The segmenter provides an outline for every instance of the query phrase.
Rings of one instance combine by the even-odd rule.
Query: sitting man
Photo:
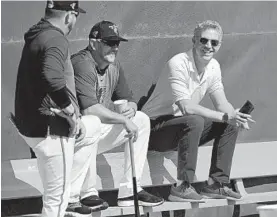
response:
[[[133,193],[131,163],[128,142],[125,134],[133,135],[135,157],[134,155],[135,167],[138,181],[137,184],[139,204],[145,206],[153,206],[163,203],[163,199],[150,194],[143,190],[139,184],[147,154],[150,131],[150,121],[148,116],[137,110],[137,105],[132,97],[132,93],[127,85],[124,72],[119,62],[115,60],[120,42],[127,40],[119,36],[118,29],[116,25],[108,21],[101,21],[92,27],[89,36],[89,43],[87,47],[71,57],[74,70],[77,96],[81,110],[83,115],[94,115],[100,118],[102,123],[100,140],[98,146],[94,150],[94,157],[91,163],[90,174],[86,178],[86,182],[96,197],[98,194],[94,187],[96,179],[96,158],[97,152],[102,153],[112,149],[123,144],[125,145],[125,159],[124,176],[121,181],[119,189],[118,202],[119,206],[133,206]],[[129,101],[126,110],[121,114],[115,112],[112,96],[118,99],[125,99]],[[94,205],[98,206],[104,201],[98,197]]]
[[[252,121],[251,116],[239,112],[227,101],[222,82],[220,65],[213,57],[218,51],[221,45],[223,33],[219,24],[214,21],[204,21],[195,28],[192,40],[193,44],[193,48],[187,52],[177,54],[168,61],[157,83],[153,93],[142,109],[151,118],[151,125],[150,148],[159,151],[163,151],[178,148],[178,180],[177,184],[172,186],[169,200],[174,201],[201,201],[204,196],[214,198],[223,198],[238,199],[242,196],[228,187],[232,158],[238,133],[238,125],[248,129],[248,120]],[[190,184],[194,178],[197,160],[198,146],[206,143],[214,139],[211,165],[208,182],[199,194]],[[212,110],[199,105],[206,92],[208,92],[216,110]]]

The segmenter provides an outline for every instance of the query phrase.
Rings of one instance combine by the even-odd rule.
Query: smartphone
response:
[[[248,100],[247,100],[244,105],[243,105],[239,111],[239,112],[247,114],[250,114],[254,109],[254,105]]]

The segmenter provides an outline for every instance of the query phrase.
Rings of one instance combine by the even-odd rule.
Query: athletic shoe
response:
[[[94,212],[107,209],[109,206],[107,202],[102,199],[98,196],[97,195],[94,195],[84,198],[80,201],[82,205],[86,206],[90,208],[92,212]]]
[[[91,211],[92,212],[90,208],[81,204],[80,202],[75,202],[77,203],[68,203],[68,206],[67,207],[65,216],[81,216],[79,215],[77,214],[86,215],[91,215]]]
[[[142,206],[156,206],[162,204],[164,201],[164,199],[153,195],[143,190],[139,192],[138,193],[138,204]],[[118,198],[118,202],[117,200],[118,206],[124,207],[127,206],[134,206],[134,197],[132,196],[124,198]]]
[[[177,202],[206,202],[202,199],[204,198],[199,194],[197,192],[189,183],[185,182],[178,186],[175,185],[177,184],[172,185],[170,193],[168,200],[170,201]]]
[[[205,198],[220,199],[239,200],[243,197],[239,194],[239,193],[232,190],[232,188],[228,187],[227,184],[223,184],[218,182],[216,182],[211,185],[206,184],[206,185],[201,191],[201,196],[202,194]]]

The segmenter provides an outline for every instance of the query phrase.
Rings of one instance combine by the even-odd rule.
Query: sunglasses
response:
[[[201,44],[205,45],[209,42],[207,41],[211,41],[211,45],[214,47],[218,46],[219,45],[219,41],[217,40],[213,40],[212,38],[212,40],[205,38],[201,37],[203,38],[199,38],[201,39],[199,40]]]
[[[106,45],[110,47],[118,46],[116,47],[118,47],[120,43],[120,41],[108,40],[110,41],[106,40],[102,40],[104,39],[100,40]]]
[[[72,15],[73,13],[77,18],[79,16],[79,12],[75,11],[72,11]]]

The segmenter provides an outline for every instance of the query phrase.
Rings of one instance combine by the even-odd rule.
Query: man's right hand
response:
[[[132,137],[134,142],[137,140],[138,134],[138,128],[130,119],[126,118],[124,126],[128,134],[125,136],[130,138],[131,137]]]

